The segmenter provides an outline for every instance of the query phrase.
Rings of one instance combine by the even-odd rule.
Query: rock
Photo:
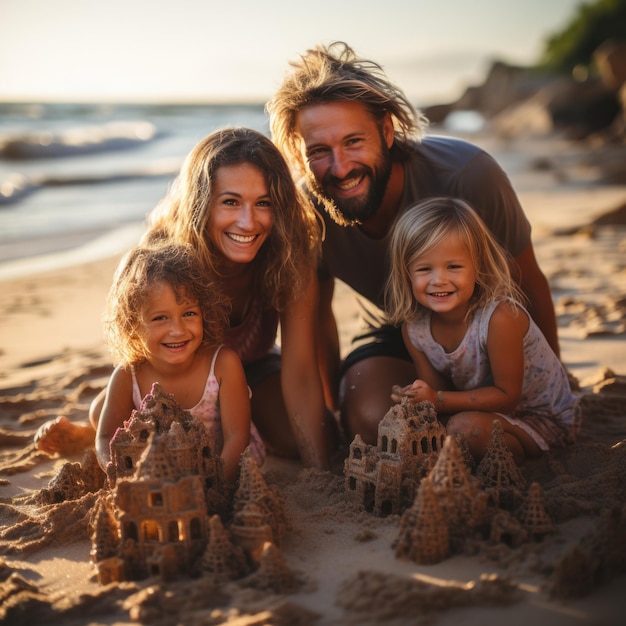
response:
[[[422,109],[422,113],[426,116],[430,123],[435,124],[442,124],[450,113],[454,111],[455,107],[453,103],[448,104],[441,104],[429,106]]]
[[[591,134],[609,128],[621,111],[620,103],[614,91],[610,89],[599,79],[592,78],[582,82],[577,82],[573,80],[563,80],[543,90],[539,96],[545,98],[546,107],[552,118],[555,128],[567,129],[570,137],[574,139],[581,139]]]
[[[553,120],[543,101],[536,97],[532,97],[527,100],[512,105],[491,119],[491,127],[500,137],[537,136],[547,135],[554,130]]]
[[[626,83],[626,41],[622,41],[618,42],[609,40],[600,45],[593,54],[593,60],[597,68],[603,83],[610,89],[617,91]]]
[[[492,64],[485,81],[482,85],[470,87],[454,105],[454,110],[474,110],[478,111],[487,117],[493,116],[513,104],[526,99],[536,93],[538,89],[545,85],[549,78],[526,67],[510,65],[501,61],[496,61]]]
[[[536,94],[524,101],[512,105],[493,118],[494,128],[506,136],[517,136],[527,134],[542,134],[554,131],[564,131],[568,139],[581,140],[595,133],[608,130],[621,113],[621,107],[616,93],[604,85],[600,79],[589,79],[583,82],[578,82],[568,78],[559,78],[539,90]]]

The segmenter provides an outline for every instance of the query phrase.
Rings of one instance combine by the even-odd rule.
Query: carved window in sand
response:
[[[163,501],[163,493],[158,491],[148,493],[149,499],[149,506],[154,507],[163,507],[164,502]]]
[[[197,518],[192,518],[190,522],[190,536],[192,540],[202,539],[202,533],[200,520]]]
[[[142,524],[142,533],[144,541],[151,542],[158,542],[162,541],[161,531],[160,527],[156,521],[152,520],[145,520]]]
[[[168,525],[168,540],[171,542],[177,542],[182,540],[179,523],[175,520],[171,520]]]
[[[134,522],[131,521],[124,524],[124,532],[125,538],[132,539],[136,541],[138,540],[138,536],[137,527]]]

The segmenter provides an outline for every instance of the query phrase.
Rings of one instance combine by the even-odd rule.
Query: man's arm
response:
[[[513,274],[527,300],[524,304],[556,354],[560,356],[556,319],[550,286],[536,259],[531,239],[530,223],[522,208],[519,200],[506,173],[492,157],[485,152],[473,159],[463,172],[457,191],[460,197],[466,198],[479,214],[498,241],[508,252],[514,255],[517,266],[512,268]]]
[[[531,242],[515,259],[517,263],[519,274],[519,284],[527,299],[526,305],[531,316],[542,332],[555,353],[560,357],[560,351],[556,318],[550,287],[547,279],[539,267],[535,256],[533,247]]]

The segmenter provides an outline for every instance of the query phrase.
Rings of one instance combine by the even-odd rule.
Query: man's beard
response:
[[[376,214],[382,202],[387,186],[391,172],[392,166],[390,151],[385,142],[381,140],[381,154],[373,168],[363,167],[357,170],[352,170],[345,178],[364,176],[369,178],[370,186],[365,196],[350,198],[334,198],[326,191],[332,183],[339,180],[328,173],[320,184],[311,172],[307,171],[306,177],[307,187],[323,205],[327,212],[336,223],[343,226],[354,226],[363,223]]]

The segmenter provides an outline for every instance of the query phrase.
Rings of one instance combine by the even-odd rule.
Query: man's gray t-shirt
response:
[[[493,158],[482,149],[470,143],[450,137],[428,136],[415,146],[415,151],[404,165],[405,176],[400,215],[410,205],[430,197],[443,196],[464,199],[481,217],[500,244],[515,258],[530,244],[531,227],[507,176]],[[321,273],[339,278],[370,302],[383,309],[384,288],[388,273],[388,237],[378,240],[365,236],[358,227],[344,227],[335,223],[325,211],[321,211],[325,224],[326,231],[322,249]]]

